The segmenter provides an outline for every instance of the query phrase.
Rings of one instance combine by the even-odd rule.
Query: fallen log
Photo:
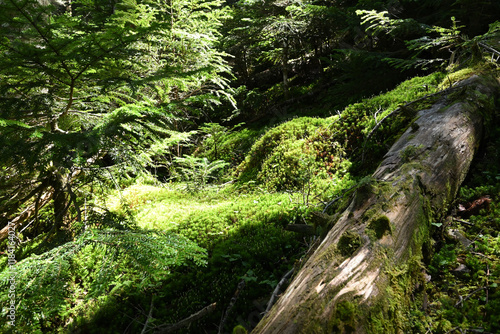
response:
[[[382,162],[369,181],[359,187],[349,206],[341,215],[313,255],[305,263],[281,297],[252,333],[408,333],[407,311],[411,302],[411,295],[416,287],[426,283],[420,260],[430,251],[430,231],[432,223],[439,222],[447,211],[468,171],[482,135],[484,115],[493,111],[496,94],[500,91],[498,80],[475,76],[460,83],[459,88],[445,95],[430,108],[418,112],[415,126],[410,127],[386,154]]]

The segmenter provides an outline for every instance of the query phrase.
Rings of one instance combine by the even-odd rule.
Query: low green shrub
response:
[[[217,123],[208,123],[200,128],[200,131],[205,134],[202,141],[197,147],[194,153],[196,157],[207,158],[211,161],[222,160],[228,163],[233,167],[241,163],[244,159],[246,154],[261,133],[262,131],[243,127],[244,123],[239,124],[230,129]]]

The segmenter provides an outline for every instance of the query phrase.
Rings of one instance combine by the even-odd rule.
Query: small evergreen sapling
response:
[[[222,53],[216,50],[217,31],[221,18],[227,15],[219,7],[220,1],[211,2],[175,0],[168,4],[124,0],[112,3],[95,0],[74,0],[66,7],[57,7],[49,3],[35,0],[5,0],[0,3],[0,156],[3,177],[0,187],[0,221],[3,225],[16,217],[21,207],[33,204],[34,208],[30,214],[36,217],[43,202],[37,199],[49,196],[53,207],[53,218],[36,234],[58,229],[65,224],[65,218],[72,208],[81,221],[81,213],[78,190],[84,185],[91,183],[103,175],[134,174],[145,172],[153,157],[158,155],[158,144],[175,135],[175,129],[182,129],[181,122],[197,117],[194,105],[216,103],[221,96],[231,98],[226,90],[228,81],[220,74],[228,70]],[[25,222],[19,219],[19,227]]]

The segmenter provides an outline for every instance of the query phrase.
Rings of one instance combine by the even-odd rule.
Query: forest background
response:
[[[343,210],[354,192],[365,184],[389,148],[412,123],[414,114],[402,109],[412,101],[421,101],[411,108],[426,108],[430,97],[475,74],[498,77],[500,41],[500,4],[496,1],[362,1],[221,1],[217,0],[121,1],[80,0],[65,1],[1,0],[0,5],[0,234],[2,246],[0,293],[2,332],[163,333],[176,331],[191,333],[248,332],[258,323],[287,280],[298,269],[331,226],[328,218]],[[426,284],[411,288],[414,303],[404,311],[406,322],[398,325],[403,332],[425,333],[499,332],[500,328],[500,256],[499,215],[500,181],[498,112],[489,114],[481,147],[467,178],[446,217],[432,224],[431,251],[421,262]],[[469,204],[479,199],[489,203],[473,211]]]

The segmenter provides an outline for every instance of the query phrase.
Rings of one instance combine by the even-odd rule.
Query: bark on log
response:
[[[424,281],[420,259],[428,250],[430,223],[439,221],[446,212],[466,175],[482,135],[483,116],[494,108],[495,95],[500,90],[497,80],[475,76],[460,83],[459,87],[437,102],[429,109],[421,110],[418,114],[417,125],[408,129],[389,151],[369,182],[359,188],[348,208],[340,217],[318,248],[301,269],[288,288],[271,310],[251,333],[405,333],[408,325],[406,314],[414,288]]]

